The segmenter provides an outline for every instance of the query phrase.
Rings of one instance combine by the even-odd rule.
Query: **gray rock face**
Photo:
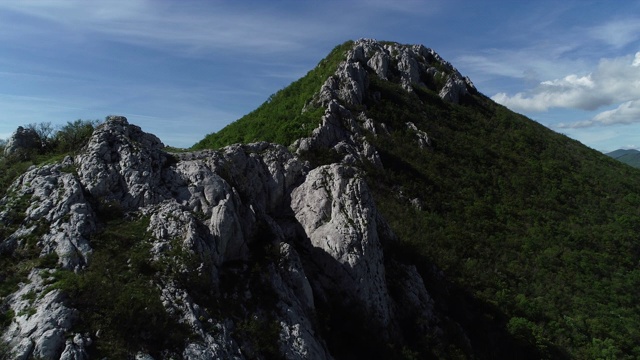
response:
[[[354,169],[343,165],[334,164],[317,168],[310,172],[305,182],[292,192],[292,205],[296,218],[303,227],[313,246],[321,250],[329,256],[332,261],[326,261],[321,265],[328,280],[325,286],[339,286],[345,293],[350,294],[355,302],[364,306],[381,325],[388,325],[391,317],[385,275],[381,242],[378,236],[377,227],[378,215],[366,185]]]
[[[142,132],[138,126],[128,124],[127,119],[121,116],[109,116],[104,123],[96,129],[88,144],[85,152],[76,158],[79,178],[89,193],[93,196],[100,199],[117,201],[124,209],[135,208],[150,204],[158,203],[167,196],[161,192],[164,188],[160,184],[162,170],[169,160],[168,156],[161,150],[165,147],[156,136]]]
[[[78,316],[77,311],[68,307],[64,303],[64,297],[59,290],[46,291],[41,274],[38,270],[33,270],[29,277],[29,283],[23,284],[18,291],[5,300],[10,305],[11,309],[16,315],[2,336],[2,340],[8,343],[16,359],[27,359],[33,357],[39,357],[45,359],[57,359],[65,348],[65,342],[66,335],[71,329]]]
[[[90,346],[92,342],[90,338],[82,336],[81,334],[75,334],[74,338],[66,340],[65,348],[60,357],[60,360],[85,360],[89,359],[86,349],[86,347]]]
[[[388,53],[383,51],[378,51],[367,61],[367,65],[373,69],[379,78],[387,80],[387,75],[390,62],[391,59]]]
[[[341,100],[348,104],[360,104],[363,98],[362,93],[366,96],[368,84],[368,78],[358,71],[347,71],[345,70],[358,68],[355,64],[365,64],[380,78],[386,80],[392,80],[389,74],[393,73],[398,79],[401,86],[408,92],[413,92],[413,86],[420,86],[429,87],[424,83],[428,79],[435,83],[434,77],[438,76],[445,79],[445,85],[440,89],[435,89],[443,100],[450,102],[457,103],[463,95],[477,91],[469,79],[464,77],[448,62],[444,60],[434,51],[421,45],[408,46],[391,43],[381,43],[372,39],[361,39],[356,41],[352,49],[347,55],[347,60],[340,67],[336,74],[338,81],[333,80],[325,84],[327,89],[331,89],[337,96]],[[321,91],[321,98],[326,104],[329,97]],[[335,89],[340,87],[340,91]]]
[[[27,151],[40,149],[42,146],[41,140],[39,136],[35,130],[30,128],[24,128],[20,126],[17,129],[7,141],[4,150],[4,157],[15,156],[21,156],[21,153]]]
[[[40,239],[39,244],[42,248],[41,255],[46,255],[55,252],[63,268],[74,269],[85,265],[92,250],[87,238],[95,229],[95,215],[83,192],[83,186],[73,173],[75,167],[69,156],[60,164],[48,165],[29,171],[17,179],[10,191],[18,196],[29,196],[31,205],[26,209],[27,221],[21,227],[32,232],[35,226],[43,226],[49,229]]]
[[[328,359],[332,358],[323,342],[319,339],[319,335],[313,323],[315,307],[312,288],[305,272],[302,260],[293,246],[287,243],[280,243],[279,250],[280,260],[277,267],[270,269],[270,276],[272,285],[279,297],[277,306],[281,316],[279,320],[280,330],[280,349],[286,359]]]
[[[417,140],[418,147],[422,149],[423,149],[430,146],[431,142],[426,132],[419,130],[415,124],[411,122],[407,122],[406,125],[408,129],[414,132]]]
[[[171,265],[180,276],[206,279],[211,295],[223,302],[242,304],[231,317],[212,316],[205,303],[183,284],[159,275],[156,286],[161,287],[161,301],[168,313],[190,328],[194,336],[181,353],[185,359],[243,359],[258,356],[261,350],[245,337],[237,337],[238,328],[247,321],[277,324],[278,352],[288,359],[332,359],[331,354],[317,327],[316,311],[317,293],[344,293],[344,304],[362,307],[382,331],[393,329],[397,305],[388,292],[382,241],[392,241],[393,236],[377,211],[366,184],[355,168],[344,164],[327,165],[312,170],[284,147],[266,143],[230,146],[219,151],[205,151],[172,155],[164,154],[160,141],[122,119],[112,117],[96,130],[85,151],[74,159],[68,158],[61,163],[32,169],[15,181],[10,190],[16,196],[26,196],[32,200],[25,212],[26,218],[18,230],[2,243],[5,249],[25,247],[21,239],[39,224],[46,227],[38,242],[42,256],[56,252],[61,267],[80,271],[91,262],[91,234],[98,230],[105,204],[117,201],[124,210],[149,217],[150,260]],[[46,289],[40,270],[34,270],[27,284],[10,296],[12,309],[17,315],[1,337],[19,358],[38,356],[48,359],[87,359],[87,347],[97,340],[75,332],[78,312],[66,305],[65,297],[57,290]],[[329,140],[316,146],[350,147],[362,132],[359,124],[372,121],[363,117],[354,120],[343,106],[331,101],[325,119],[341,131],[316,138]],[[413,300],[406,300],[422,314],[429,314],[428,296],[417,274],[409,272],[404,285]],[[271,258],[262,263],[262,270],[253,281],[249,274],[258,249],[268,249]],[[359,156],[358,152],[374,156],[365,142],[352,156]],[[229,289],[228,276],[241,279]],[[335,116],[350,119],[348,129]],[[263,304],[265,291],[270,294],[269,307]]]
[[[439,95],[443,100],[454,103],[458,103],[463,95],[468,95],[467,84],[462,78],[449,77],[446,83],[440,92]]]
[[[177,201],[165,201],[152,217],[151,224],[159,244],[168,243],[170,238],[182,238],[182,246],[198,255],[203,263],[209,260],[218,268],[223,268],[228,261],[247,260],[253,236],[258,230],[258,223],[264,223],[280,251],[278,266],[269,266],[265,275],[276,296],[276,316],[280,329],[281,351],[287,359],[315,358],[326,359],[330,357],[325,345],[317,339],[312,319],[314,312],[313,294],[299,257],[294,248],[285,242],[288,225],[274,221],[273,216],[286,210],[291,191],[304,179],[306,166],[290,154],[284,147],[265,143],[242,146],[231,146],[220,152],[205,152],[179,155],[182,160],[176,165],[171,193],[179,194]],[[230,325],[226,322],[216,323],[226,337],[214,337],[204,332],[198,306],[191,301],[187,293],[165,291],[165,302],[183,316],[202,337],[204,345],[195,343],[188,345],[184,357],[197,359],[244,358],[240,345],[228,335]],[[191,212],[179,209],[184,208],[201,213],[206,219],[199,229]],[[248,302],[253,302],[250,288],[241,295]],[[215,270],[213,286],[217,287],[219,271]]]

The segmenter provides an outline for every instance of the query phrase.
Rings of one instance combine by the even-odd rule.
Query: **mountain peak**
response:
[[[436,91],[443,100],[458,103],[461,97],[467,94],[476,92],[475,86],[468,77],[463,77],[456,68],[442,58],[433,50],[422,45],[404,45],[392,42],[382,42],[372,39],[359,39],[353,43],[352,48],[347,52],[345,61],[340,64],[334,76],[341,80],[345,86],[338,91],[338,98],[351,105],[357,105],[362,103],[369,72],[381,79],[398,83],[408,92],[412,92],[415,86],[421,86]],[[332,89],[335,85],[325,83],[321,92],[327,91],[327,88]],[[326,95],[321,94],[320,97],[326,99]]]

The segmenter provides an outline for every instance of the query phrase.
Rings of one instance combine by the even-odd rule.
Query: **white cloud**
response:
[[[635,57],[632,63],[632,66],[636,67],[640,67],[640,52],[637,52],[635,55]]]
[[[594,121],[605,125],[618,124],[640,123],[640,100],[632,100],[634,101],[629,101],[622,104],[615,109],[602,112],[596,115],[593,119]]]
[[[587,110],[594,110],[602,106],[615,104],[626,101],[640,99],[640,52],[632,55],[609,59],[602,59],[595,70],[587,75],[571,74],[559,79],[540,82],[537,87],[527,92],[521,92],[511,95],[504,93],[495,94],[491,99],[517,111],[545,111],[551,108],[567,108]]]
[[[337,34],[341,25],[327,26],[323,20],[330,20],[330,14],[326,13],[317,17],[299,16],[285,16],[281,13],[271,12],[268,7],[231,6],[224,2],[166,2],[139,0],[95,1],[89,5],[84,1],[75,0],[55,1],[39,1],[0,2],[0,8],[58,25],[78,36],[91,38],[98,35],[114,41],[176,52],[197,53],[206,53],[226,51],[253,53],[269,53],[302,49],[305,42],[323,35]],[[42,26],[43,31],[50,31],[48,27]]]
[[[19,2],[0,2],[0,11],[4,10],[56,25],[56,30],[65,29],[73,36],[92,42],[96,36],[112,41],[156,49],[185,56],[194,55],[253,54],[296,53],[307,56],[311,46],[319,52],[311,57],[326,54],[326,49],[318,49],[317,42],[328,42],[334,45],[347,40],[344,34],[354,34],[354,29],[365,28],[372,20],[392,13],[430,14],[438,10],[437,2],[427,7],[424,0],[383,1],[377,0],[371,3],[363,1],[296,4],[288,5],[262,3],[254,6],[242,2],[206,1],[97,0],[89,4],[83,0],[24,0]],[[16,38],[13,24],[0,24],[0,38]],[[51,31],[50,27],[38,24],[38,28],[45,32]],[[32,27],[24,31],[34,31]],[[352,16],[357,10],[358,16]]]
[[[569,123],[561,123],[556,126],[559,128],[583,128],[604,125],[610,125],[631,124],[640,123],[640,99],[634,100],[625,102],[613,109],[604,111],[599,113],[589,120],[586,120]]]
[[[617,19],[592,28],[587,32],[591,37],[615,48],[620,48],[640,39],[640,22],[636,19],[627,18],[629,19]]]

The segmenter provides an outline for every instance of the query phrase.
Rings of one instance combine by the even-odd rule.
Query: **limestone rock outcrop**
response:
[[[420,87],[437,92],[440,98],[446,102],[459,103],[466,95],[478,93],[469,77],[464,77],[448,62],[443,59],[434,51],[421,45],[410,46],[393,43],[384,43],[371,39],[360,39],[354,43],[335,73],[327,79],[316,96],[315,102],[326,109],[320,124],[309,137],[297,140],[293,145],[298,155],[317,148],[332,149],[343,157],[343,163],[354,164],[361,162],[369,162],[381,167],[380,157],[377,151],[366,139],[366,133],[377,133],[377,128],[385,129],[386,125],[382,122],[376,125],[366,116],[366,111],[354,113],[353,109],[366,108],[365,101],[379,101],[380,94],[370,89],[371,75],[383,80],[397,83],[408,93],[414,92],[414,87]],[[419,147],[424,148],[430,146],[427,134],[416,129]]]
[[[433,50],[420,45],[402,45],[395,43],[385,43],[370,39],[361,39],[356,41],[345,62],[336,73],[341,90],[335,91],[335,79],[330,79],[330,84],[325,84],[328,89],[333,89],[341,100],[348,104],[357,104],[363,100],[363,94],[368,87],[366,72],[353,70],[345,71],[347,69],[358,69],[365,66],[373,70],[376,75],[384,80],[390,80],[395,76],[406,91],[411,92],[413,86],[420,86],[429,87],[438,92],[441,98],[446,101],[457,103],[463,95],[476,92],[475,88],[469,79],[463,76],[448,62],[443,59]],[[436,77],[445,80],[445,84],[441,89],[434,85]]]
[[[20,289],[5,300],[16,315],[14,319],[2,335],[2,340],[6,341],[12,348],[12,354],[17,359],[27,359],[35,357],[47,359],[58,359],[65,350],[69,353],[72,349],[67,350],[72,344],[66,344],[66,338],[79,314],[77,310],[67,307],[64,303],[64,295],[58,290],[48,291],[38,270],[33,270],[29,276],[29,283],[25,283]],[[80,347],[75,352],[83,352]]]
[[[28,171],[16,180],[10,190],[14,197],[28,197],[29,205],[25,211],[26,218],[21,227],[24,233],[29,233],[37,230],[43,233],[37,244],[41,247],[41,255],[45,256],[52,253],[56,254],[62,267],[68,269],[82,268],[87,262],[92,250],[87,237],[95,230],[95,214],[89,200],[85,197],[83,184],[74,176],[75,166],[71,157],[66,157],[61,164],[48,165]],[[6,245],[12,243],[22,244],[26,241],[20,236],[21,232],[19,231],[5,240]]]
[[[406,125],[409,130],[415,133],[415,135],[417,142],[419,148],[423,149],[428,147],[432,144],[426,132],[423,131],[417,128],[415,124],[411,122],[407,122]]]
[[[182,356],[189,359],[244,358],[255,356],[259,351],[249,340],[233,336],[240,325],[236,317],[278,323],[279,352],[288,359],[331,359],[331,355],[317,328],[316,311],[317,293],[339,292],[345,295],[345,306],[360,306],[372,315],[373,322],[382,328],[393,326],[395,302],[388,293],[382,242],[393,236],[379,228],[388,228],[377,211],[366,184],[355,168],[345,164],[334,164],[312,169],[282,146],[265,143],[231,146],[221,150],[167,155],[157,139],[121,118],[110,117],[95,132],[84,152],[73,159],[69,156],[61,163],[32,169],[20,177],[10,189],[13,197],[27,197],[30,201],[25,211],[26,218],[14,233],[2,241],[3,251],[7,253],[26,247],[28,236],[36,236],[41,258],[55,254],[59,267],[80,272],[92,263],[91,235],[98,231],[110,206],[117,206],[121,212],[149,218],[149,258],[160,263],[171,263],[178,273],[205,279],[213,298],[245,304],[230,317],[214,317],[189,287],[158,274],[157,286],[162,286],[161,300],[167,312],[190,328],[196,339],[185,346]],[[46,359],[87,359],[87,347],[99,339],[76,332],[78,311],[68,306],[63,293],[47,285],[48,270],[34,270],[27,281],[5,301],[16,315],[2,337],[18,359],[36,355]],[[250,261],[260,261],[262,269],[257,279],[241,280],[229,288],[228,277],[245,276],[250,270]],[[418,301],[426,296],[418,284],[409,287]],[[275,307],[266,307],[258,294],[266,291]],[[251,260],[265,251],[272,254],[270,260]],[[176,255],[183,252],[190,262]]]
[[[119,116],[109,116],[104,124],[96,129],[88,144],[84,153],[79,155],[76,161],[79,178],[92,196],[105,200],[117,201],[123,208],[133,208],[156,203],[164,199],[166,194],[161,193],[164,187],[160,186],[161,174],[163,168],[169,160],[168,156],[161,151],[164,146],[156,136],[142,132],[138,126],[130,125],[125,117]]]
[[[354,302],[365,308],[383,326],[388,325],[391,317],[389,296],[387,292],[382,245],[377,230],[378,215],[373,201],[364,181],[353,168],[342,165],[334,164],[317,168],[309,173],[304,183],[292,192],[292,207],[296,217],[308,235],[312,245],[329,256],[317,258],[326,260],[320,264],[327,282],[324,286],[337,287],[354,298],[345,300]]]

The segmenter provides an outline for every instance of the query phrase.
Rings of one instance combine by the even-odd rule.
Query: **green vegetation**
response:
[[[337,47],[311,71],[307,75],[274,94],[264,103],[255,110],[216,133],[209,134],[202,140],[193,146],[193,149],[218,148],[235,143],[248,143],[258,141],[268,141],[288,146],[296,139],[310,135],[312,130],[318,125],[324,112],[323,108],[316,106],[313,101],[314,96],[320,89],[322,85],[336,70],[340,62],[344,60],[345,51],[353,45],[350,41]]]
[[[32,224],[33,228],[29,235],[14,238],[15,243],[6,242],[0,253],[0,299],[1,299],[18,290],[18,283],[27,281],[27,278],[32,268],[37,267],[44,268],[51,267],[51,262],[49,258],[45,261],[39,258],[41,249],[37,244],[38,239],[47,232],[49,228],[49,224],[44,221],[39,221],[38,223]],[[5,240],[17,230],[24,220],[26,210],[30,204],[31,199],[31,195],[25,195],[19,196],[15,194],[9,194],[7,197],[7,202],[4,206],[5,212],[0,222],[0,239]],[[19,242],[23,243],[22,246],[18,247]]]
[[[57,152],[71,152],[76,151],[85,145],[85,144],[93,133],[94,129],[100,122],[99,120],[90,120],[88,121],[79,119],[73,122],[68,122],[59,129],[55,134],[51,146]]]
[[[382,93],[382,101],[369,103],[368,115],[393,129],[391,135],[369,138],[381,153],[384,169],[370,168],[367,173],[379,207],[407,248],[408,258],[422,266],[423,275],[429,277],[428,264],[433,262],[477,303],[486,304],[482,313],[471,316],[461,314],[464,308],[453,306],[449,314],[474,334],[472,318],[479,316],[492,317],[493,339],[477,330],[473,346],[479,348],[484,341],[492,349],[515,347],[533,349],[537,357],[616,358],[640,358],[640,347],[636,340],[640,335],[640,308],[633,299],[640,282],[637,260],[640,248],[637,238],[640,220],[640,171],[624,166],[581,144],[514,113],[482,96],[469,97],[464,105],[444,104],[430,91],[416,88],[416,95],[403,94],[398,85],[373,79],[371,88]],[[418,149],[404,123],[410,121],[428,133],[433,143],[431,149]],[[416,197],[423,205],[419,210],[408,202]]]
[[[78,331],[86,331],[94,334],[99,331],[100,336],[90,349],[92,357],[101,358],[105,356],[117,358],[126,358],[138,351],[143,350],[155,356],[160,356],[160,352],[166,349],[179,351],[190,334],[189,329],[168,314],[161,302],[160,289],[155,285],[156,275],[161,269],[150,260],[148,236],[146,232],[149,221],[147,217],[128,221],[119,216],[117,220],[114,215],[115,207],[109,207],[109,220],[102,231],[93,235],[91,241],[94,250],[87,270],[77,273],[65,270],[59,270],[52,274],[57,280],[49,286],[60,289],[69,296],[70,305],[80,311],[80,323],[77,327]]]
[[[393,293],[393,260],[416,265],[435,301],[441,333],[421,333],[415,319],[402,319],[397,328],[405,342],[387,345],[379,340],[365,315],[341,305],[328,294],[318,301],[318,329],[338,358],[358,357],[352,348],[369,346],[367,356],[386,355],[391,358],[519,358],[640,359],[640,307],[637,296],[640,285],[640,241],[640,171],[618,162],[503,107],[480,94],[466,97],[460,105],[442,102],[435,91],[445,79],[436,77],[426,88],[416,86],[411,94],[392,82],[382,81],[371,73],[369,93],[380,94],[364,100],[367,116],[385,124],[390,134],[366,137],[378,150],[384,167],[362,165],[377,205],[401,241],[386,244],[387,274]],[[50,286],[68,294],[70,305],[80,310],[79,332],[101,333],[91,350],[94,357],[124,358],[142,349],[159,358],[163,349],[178,350],[191,333],[163,309],[157,284],[167,278],[186,288],[208,316],[233,318],[237,324],[233,334],[267,357],[277,356],[278,325],[266,312],[277,300],[265,279],[274,259],[267,225],[257,230],[249,268],[231,261],[220,269],[220,294],[213,294],[206,262],[202,277],[191,276],[203,262],[177,245],[165,260],[150,261],[146,218],[125,221],[119,203],[97,199],[96,211],[105,228],[91,237],[94,252],[87,270],[77,273],[58,269]],[[313,105],[313,96],[338,64],[350,42],[338,47],[305,77],[280,91],[252,113],[194,145],[194,149],[216,148],[236,142],[271,141],[286,145],[312,131],[324,110]],[[76,121],[50,137],[47,125],[40,128],[46,146],[22,159],[0,159],[0,186],[5,192],[10,182],[28,167],[78,150],[87,139],[90,125]],[[33,266],[55,268],[57,256],[38,258],[37,239],[49,226],[39,222],[22,249],[0,256],[0,297],[15,291]],[[0,228],[0,236],[5,239],[21,225],[30,197],[9,194]],[[338,160],[338,154],[331,150],[319,150],[304,155],[314,166]],[[421,150],[406,123],[411,122],[429,135],[433,146]],[[239,304],[231,295],[244,294],[249,287],[256,301]],[[0,326],[6,325],[15,315],[5,311],[0,318]]]
[[[191,151],[189,149],[181,148],[170,146],[165,146],[165,147],[163,150],[168,153],[182,153]]]

